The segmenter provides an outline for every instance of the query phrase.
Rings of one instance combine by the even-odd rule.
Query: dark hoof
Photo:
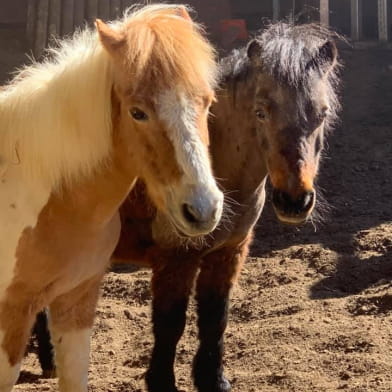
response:
[[[218,388],[217,386],[216,392],[230,392],[231,390],[231,385],[227,379],[223,376],[222,377],[219,383],[218,384]]]
[[[231,386],[227,378],[223,377],[219,384],[218,391],[221,392],[230,392],[231,390]]]
[[[160,386],[158,387],[148,387],[148,392],[184,392],[186,391],[178,390],[175,386],[174,388],[172,387],[165,388],[165,387]]]
[[[213,385],[209,384],[210,385],[203,384],[199,384],[197,388],[198,392],[230,392],[231,390],[231,386],[228,380],[223,376],[221,376]]]
[[[162,382],[162,377],[159,377],[148,371],[146,374],[145,379],[146,384],[148,392],[181,392],[175,386],[175,381],[171,382],[166,380],[167,381]]]

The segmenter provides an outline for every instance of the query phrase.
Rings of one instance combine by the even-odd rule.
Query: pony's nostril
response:
[[[216,208],[211,207],[211,209],[205,208],[201,206],[194,205],[186,203],[182,204],[182,213],[184,218],[186,222],[194,226],[207,225],[217,221],[219,212],[218,206],[214,207]]]
[[[310,210],[314,204],[315,192],[313,191],[304,192],[301,196],[297,198],[293,198],[290,194],[283,191],[278,190],[274,190],[272,200],[275,207],[281,211],[288,214],[293,215],[301,214]]]
[[[289,195],[285,192],[279,190],[275,190],[273,191],[272,200],[274,205],[279,208],[284,209],[285,206],[289,204],[291,204],[291,199]]]
[[[185,203],[182,205],[182,209],[183,215],[186,221],[193,224],[198,223],[200,220],[200,214],[190,205]]]

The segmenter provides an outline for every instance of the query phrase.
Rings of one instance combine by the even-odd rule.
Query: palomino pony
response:
[[[183,7],[171,5],[156,5],[143,8],[128,14],[120,21],[107,25],[98,20],[96,24],[98,33],[86,30],[60,45],[43,64],[36,63],[24,69],[0,94],[0,239],[0,392],[10,392],[17,378],[22,357],[37,312],[46,306],[50,307],[51,332],[56,352],[60,392],[86,392],[90,333],[94,316],[100,282],[120,234],[120,223],[117,212],[138,177],[145,181],[154,204],[179,231],[192,237],[207,234],[216,227],[221,215],[223,198],[212,175],[207,149],[207,114],[214,95],[216,68],[213,50]]]
[[[184,330],[187,304],[195,283],[200,344],[193,365],[194,382],[199,392],[228,392],[231,386],[223,374],[223,336],[227,323],[230,290],[237,279],[251,243],[254,226],[264,206],[266,180],[269,175],[273,189],[273,204],[278,218],[285,223],[300,224],[310,218],[316,201],[315,182],[326,129],[330,128],[337,116],[339,105],[335,90],[338,80],[337,50],[331,33],[317,25],[293,26],[281,23],[271,26],[242,50],[236,51],[221,62],[221,83],[216,102],[212,106],[212,116],[209,122],[213,167],[222,187],[231,198],[227,202],[232,210],[231,222],[218,227],[212,235],[193,243],[181,237],[177,231],[156,208],[145,192],[145,185],[139,181],[120,209],[122,224],[121,238],[113,256],[114,263],[131,263],[149,266],[153,269],[152,287],[153,297],[153,330],[155,342],[146,379],[149,392],[177,392],[173,367],[177,343]]]

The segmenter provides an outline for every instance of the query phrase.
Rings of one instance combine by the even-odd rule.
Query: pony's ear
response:
[[[185,6],[181,5],[179,7],[178,5],[177,12],[178,16],[179,16],[191,22],[192,22],[192,20]]]
[[[260,41],[256,39],[254,39],[248,44],[247,49],[247,53],[248,57],[252,62],[259,63],[261,62],[262,45]]]
[[[331,40],[329,40],[321,46],[316,54],[307,64],[305,69],[307,70],[317,68],[324,72],[327,72],[336,64],[338,52],[335,43]]]
[[[101,42],[104,47],[109,53],[114,54],[116,53],[118,49],[122,46],[125,41],[125,35],[120,32],[113,29],[101,20],[100,19],[96,19],[95,23],[99,36]]]

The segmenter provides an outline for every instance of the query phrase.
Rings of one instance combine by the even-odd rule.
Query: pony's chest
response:
[[[16,280],[23,282],[28,293],[37,294],[45,290],[48,303],[58,296],[70,291],[86,280],[104,273],[112,253],[118,240],[120,228],[119,218],[116,214],[108,223],[101,227],[92,229],[90,225],[82,222],[76,223],[72,216],[57,215],[57,208],[52,209],[50,200],[48,204],[44,209],[35,228],[24,231],[18,247],[17,273]]]
[[[17,165],[10,165],[7,167],[0,167],[0,268],[0,299],[13,276],[14,269],[17,259],[17,250],[20,239],[23,233],[27,228],[35,226],[38,221],[41,212],[48,201],[50,194],[50,190],[41,185],[26,184],[22,181],[21,170]]]
[[[84,281],[93,277],[101,275],[106,271],[120,234],[120,221],[117,213],[102,229],[91,234],[75,228],[75,232],[69,234],[68,239],[62,238],[62,242],[56,247],[52,247],[47,250],[48,261],[53,269],[53,277],[55,277],[53,285],[53,296],[60,295],[76,287]]]
[[[33,296],[45,291],[47,301],[72,289],[85,280],[104,271],[119,237],[120,225],[117,215],[107,218],[106,223],[95,224],[94,220],[88,218],[90,214],[77,214],[76,206],[73,206],[69,198],[54,194],[43,186],[28,184],[22,180],[18,166],[13,166],[4,171],[0,181],[0,302],[9,287],[23,287],[23,295]]]

